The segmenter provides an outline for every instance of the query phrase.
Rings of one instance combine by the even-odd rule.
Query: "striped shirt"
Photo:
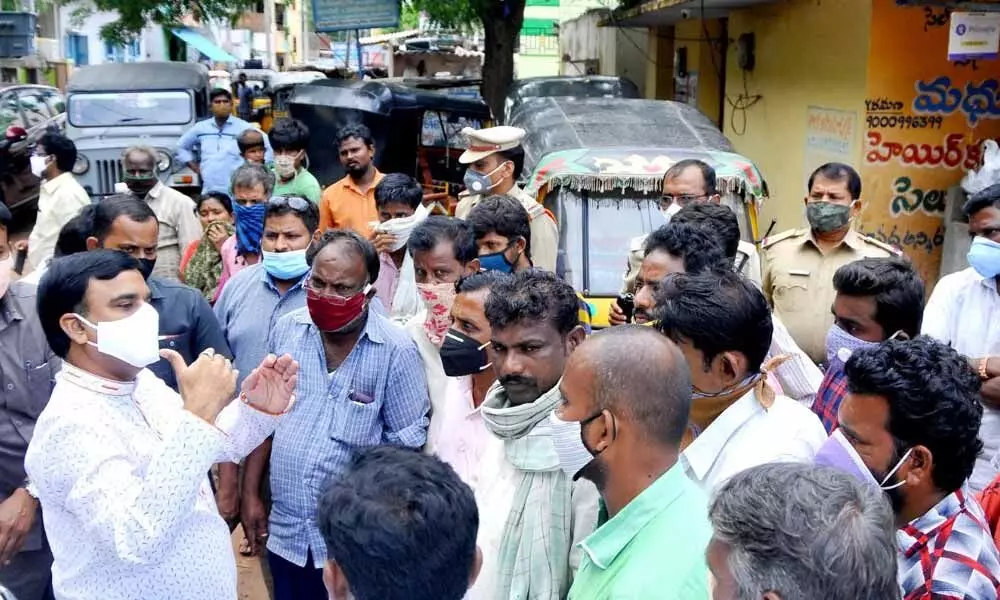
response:
[[[384,443],[417,449],[425,444],[428,424],[429,399],[423,365],[416,346],[403,329],[391,323],[380,309],[369,310],[367,323],[353,350],[339,367],[329,374],[320,332],[312,322],[307,309],[303,308],[282,317],[272,332],[267,349],[274,354],[290,353],[299,363],[295,409],[282,419],[274,435],[271,459],[271,480],[273,503],[267,549],[297,566],[305,566],[308,553],[312,554],[315,568],[322,568],[327,554],[325,543],[314,520],[319,498],[330,479],[342,475],[356,451]]]

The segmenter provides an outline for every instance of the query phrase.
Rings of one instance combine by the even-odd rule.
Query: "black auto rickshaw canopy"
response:
[[[518,79],[509,86],[506,96],[504,110],[505,120],[508,121],[521,104],[531,98],[559,97],[584,98],[641,98],[638,88],[631,80],[622,77],[590,75],[579,76],[547,76]]]
[[[375,165],[381,172],[401,172],[416,177],[429,190],[444,191],[453,196],[457,195],[465,169],[457,160],[468,142],[460,132],[465,126],[480,128],[489,124],[490,110],[481,98],[411,87],[400,83],[384,83],[378,80],[348,81],[330,79],[313,82],[295,87],[288,104],[290,116],[305,122],[311,133],[309,152],[311,170],[323,187],[345,176],[340,162],[336,140],[339,131],[350,124],[363,124],[371,130],[375,144]]]

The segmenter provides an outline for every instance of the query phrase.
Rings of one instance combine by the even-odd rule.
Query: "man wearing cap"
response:
[[[526,131],[506,125],[478,130],[467,127],[461,132],[468,137],[468,147],[458,160],[462,163],[469,165],[464,178],[467,194],[460,200],[455,212],[457,217],[465,219],[473,207],[484,197],[494,195],[509,195],[519,200],[527,211],[530,219],[532,259],[535,266],[555,273],[558,242],[558,227],[553,216],[529,194],[516,184],[524,165],[524,152],[520,145]]]

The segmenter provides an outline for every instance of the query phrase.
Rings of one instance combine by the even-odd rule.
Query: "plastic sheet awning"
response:
[[[206,37],[195,31],[185,28],[177,28],[170,31],[181,40],[193,47],[211,60],[217,62],[237,63],[238,59],[227,52]]]

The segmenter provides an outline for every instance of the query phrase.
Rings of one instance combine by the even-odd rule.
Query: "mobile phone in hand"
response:
[[[16,252],[14,261],[13,270],[16,274],[21,275],[23,271],[26,262],[27,254],[27,248],[19,248]]]

